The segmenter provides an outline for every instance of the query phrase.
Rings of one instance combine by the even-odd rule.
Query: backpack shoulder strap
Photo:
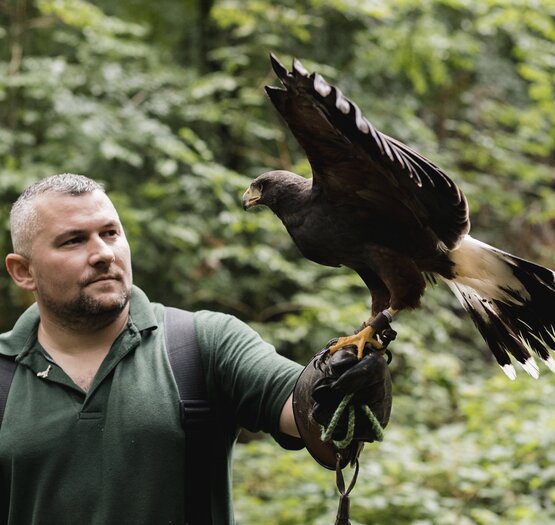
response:
[[[181,400],[205,399],[207,395],[203,370],[201,361],[200,352],[197,346],[194,326],[193,313],[188,311],[170,307],[165,308],[165,327],[166,347],[169,359],[180,394]]]
[[[165,338],[168,357],[179,390],[182,422],[185,432],[185,463],[184,467],[185,493],[185,525],[211,525],[211,494],[209,461],[213,430],[211,422],[211,413],[200,351],[197,344],[192,312],[169,307],[165,307]]]
[[[7,358],[0,358],[0,425],[1,425],[3,418],[7,401],[10,388],[17,364],[14,360]]]

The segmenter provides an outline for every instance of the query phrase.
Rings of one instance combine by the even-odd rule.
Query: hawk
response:
[[[506,375],[513,380],[517,376],[511,357],[536,378],[540,371],[533,356],[539,356],[555,373],[555,362],[549,351],[555,349],[555,273],[551,270],[503,251],[471,237],[468,205],[463,192],[439,167],[401,142],[380,132],[363,116],[359,107],[316,73],[310,74],[296,59],[290,72],[271,54],[272,67],[285,89],[266,86],[268,96],[307,155],[314,176],[309,179],[284,170],[269,171],[256,177],[242,198],[245,210],[256,205],[266,205],[279,217],[303,256],[319,264],[335,267],[344,266],[354,270],[366,285],[372,297],[372,316],[355,335],[341,337],[329,352],[355,344],[360,357],[366,342],[380,348],[375,321],[380,315],[389,321],[400,311],[419,307],[426,285],[426,276],[444,280],[470,316]]]

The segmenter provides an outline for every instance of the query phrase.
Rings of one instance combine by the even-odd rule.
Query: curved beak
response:
[[[242,204],[244,211],[256,205],[260,199],[262,195],[260,189],[255,188],[251,185],[243,195],[242,200]]]

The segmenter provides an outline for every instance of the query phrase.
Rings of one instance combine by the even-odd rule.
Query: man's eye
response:
[[[116,230],[108,230],[102,234],[103,237],[112,238],[110,237],[115,237],[118,235],[118,231]]]
[[[82,237],[75,237],[68,239],[61,244],[64,246],[68,246],[76,244],[80,244],[78,243],[82,242]]]

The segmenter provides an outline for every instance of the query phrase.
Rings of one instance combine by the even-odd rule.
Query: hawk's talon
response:
[[[383,350],[384,348],[383,344],[376,338],[376,331],[372,326],[367,325],[361,330],[351,336],[340,337],[335,344],[328,346],[328,355],[333,355],[338,349],[350,346],[355,346],[357,350],[357,357],[359,360],[363,358],[365,345],[369,344],[374,348],[378,350]]]
[[[391,363],[393,356],[391,351],[390,350],[386,348],[384,352],[387,357],[387,364],[389,365]]]
[[[389,343],[395,339],[397,334],[390,326],[394,312],[389,310],[384,310],[371,319],[363,323],[360,329],[356,331],[354,335],[341,337],[337,339],[333,339],[328,342],[319,361],[323,364],[327,357],[331,356],[340,349],[350,347],[355,347],[357,356],[359,360],[364,356],[366,345],[373,347],[367,351],[372,351],[372,348],[388,356],[388,362],[391,362],[391,353],[386,350]]]

